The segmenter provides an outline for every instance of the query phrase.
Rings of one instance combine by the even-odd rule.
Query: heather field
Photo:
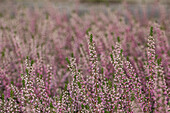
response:
[[[0,113],[170,113],[170,48],[170,5],[157,1],[150,3],[140,3],[124,2],[116,3],[110,2],[97,4],[96,0],[93,4],[88,0],[88,3],[83,3],[87,0],[82,0],[75,2],[71,1],[57,2],[44,0],[30,1],[23,0],[6,1],[0,0]]]

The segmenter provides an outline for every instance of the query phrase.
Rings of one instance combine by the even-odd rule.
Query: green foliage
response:
[[[35,60],[31,60],[31,67],[33,65],[34,61]]]
[[[101,102],[101,97],[98,96],[98,103],[99,105],[102,101]]]
[[[82,103],[81,105],[82,109],[84,109],[84,105]]]
[[[123,54],[123,50],[122,48],[120,54],[122,55]]]
[[[80,88],[81,88],[81,84],[82,83],[78,82],[77,83],[79,87]]]
[[[93,41],[93,35],[91,33],[90,38],[90,43],[94,42]]]
[[[63,89],[67,90],[67,84],[65,84],[65,88]]]
[[[69,59],[66,57],[66,60],[68,64],[71,64]]]
[[[117,105],[115,105],[115,111],[117,111]]]
[[[129,57],[127,55],[127,61],[129,61]]]
[[[26,70],[25,69],[27,76],[29,74],[28,71],[27,67]]]
[[[148,81],[149,79],[148,75],[147,77],[144,78]]]
[[[158,65],[160,65],[162,60],[161,58],[157,60]]]
[[[104,70],[102,66],[101,73],[102,75],[104,72]]]
[[[118,35],[117,40],[120,44],[120,37]]]
[[[50,108],[54,108],[53,104],[52,103],[51,101],[50,103]]]
[[[76,75],[74,75],[74,79],[76,80]]]
[[[12,99],[14,97],[14,93],[12,89],[11,88],[10,95]]]
[[[4,95],[3,93],[1,98],[2,98],[3,101],[4,99]]]
[[[112,62],[114,59],[113,60],[113,55],[111,53],[110,55]]]
[[[71,57],[74,57],[74,53],[71,53]]]
[[[86,30],[86,34],[89,35],[89,31],[91,31],[91,28],[89,28]]]
[[[2,58],[3,57],[5,56],[5,52],[3,50],[1,53]]]
[[[150,30],[150,36],[153,36],[153,27],[151,27]]]
[[[114,87],[117,92],[117,86],[118,85],[114,84]]]
[[[131,96],[131,101],[134,101],[135,97],[135,94],[133,92]]]
[[[25,86],[25,80],[22,80],[22,84],[24,88]]]
[[[85,108],[88,109],[90,108],[89,105],[85,105]]]
[[[112,83],[110,79],[109,80],[108,82],[109,88],[112,88]]]

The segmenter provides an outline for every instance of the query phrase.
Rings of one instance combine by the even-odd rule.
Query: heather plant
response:
[[[52,96],[49,94],[44,81],[48,81],[43,79],[43,75],[39,73],[43,70],[36,71],[36,64],[32,60],[30,63],[28,57],[25,62],[25,74],[21,74],[22,83],[22,87],[23,88],[19,89],[11,83],[10,87],[8,87],[10,91],[10,97],[4,99],[4,94],[2,94],[1,103],[1,112],[66,112],[131,112],[139,113],[143,112],[150,113],[148,112],[158,113],[162,112],[168,113],[169,109],[169,106],[167,98],[168,96],[168,90],[166,84],[162,66],[161,59],[158,59],[155,53],[155,40],[153,36],[153,27],[151,27],[150,34],[148,38],[146,57],[145,71],[144,72],[148,75],[145,77],[146,81],[145,84],[141,82],[140,77],[136,74],[134,69],[129,60],[129,57],[125,58],[123,50],[121,47],[121,41],[119,37],[117,39],[116,45],[112,47],[112,51],[110,55],[110,61],[112,64],[114,69],[112,78],[106,79],[104,72],[104,68],[99,66],[99,60],[97,56],[96,48],[93,35],[87,31],[86,38],[88,38],[88,64],[90,67],[89,75],[83,76],[82,71],[77,64],[73,53],[71,59],[66,58],[70,72],[72,80],[66,84],[64,89],[59,97]],[[146,86],[144,87],[148,90],[144,90],[142,86]],[[49,72],[51,76],[50,70],[49,69],[48,74]]]
[[[11,105],[16,105],[14,108],[15,111],[30,112],[29,110],[34,110],[31,112],[46,112],[50,110],[57,112],[63,110],[73,112],[71,111],[93,112],[108,111],[113,112],[117,110],[117,112],[125,111],[142,112],[166,112],[167,106],[164,104],[169,102],[169,62],[170,56],[168,39],[169,37],[169,17],[166,15],[164,7],[160,7],[160,17],[157,22],[147,17],[145,12],[143,18],[137,18],[140,16],[133,16],[133,13],[127,8],[121,12],[114,12],[109,9],[104,13],[97,13],[93,11],[80,15],[74,12],[69,14],[60,12],[57,8],[53,7],[35,8],[12,7],[13,8],[12,18],[7,11],[0,19],[0,92],[2,106],[7,106],[4,112],[10,109]],[[67,69],[67,63],[65,59],[73,53],[74,58],[68,59],[70,72]],[[151,25],[154,27],[148,39],[149,29]],[[24,62],[28,55],[30,59],[30,63]],[[64,84],[68,82],[66,90],[64,91]],[[24,79],[28,83],[23,84]],[[57,103],[54,98],[58,97]],[[21,97],[26,99],[22,101]],[[33,97],[29,96],[30,93]]]
[[[121,44],[124,51],[125,56],[129,56],[129,58],[135,69],[139,73],[135,72],[140,76],[143,76],[143,71],[136,69],[144,65],[142,61],[145,57],[145,52],[147,39],[146,39],[148,31],[147,32],[148,26],[141,24],[142,22],[133,16],[129,10],[125,10],[125,17],[131,14],[131,17],[128,17],[128,24],[120,12],[115,12],[115,13],[110,10],[107,11],[106,14],[102,13],[97,14],[94,12],[90,11],[81,16],[76,13],[71,13],[70,15],[65,13],[60,13],[57,9],[53,7],[49,8],[45,7],[45,8],[41,10],[38,8],[31,9],[27,8],[14,7],[14,13],[15,17],[11,18],[7,15],[4,14],[2,18],[0,18],[0,24],[1,28],[0,35],[0,47],[1,56],[2,65],[1,63],[2,71],[2,78],[8,79],[6,83],[1,87],[2,89],[12,81],[18,86],[16,87],[21,87],[21,77],[17,75],[24,72],[23,66],[23,62],[28,55],[32,60],[36,60],[42,57],[45,64],[48,63],[52,65],[53,69],[53,74],[55,75],[53,79],[53,87],[63,89],[65,81],[69,80],[69,73],[66,69],[66,63],[65,58],[73,52],[76,58],[77,63],[83,63],[87,61],[87,65],[89,60],[81,60],[82,55],[87,56],[88,50],[87,46],[87,42],[84,37],[88,29],[95,36],[97,57],[99,57],[101,64],[105,70],[105,74],[107,78],[111,77],[113,70],[111,62],[108,59],[111,50],[111,46],[115,45],[116,37],[120,36]],[[162,62],[164,69],[167,87],[169,83],[168,75],[169,71],[168,69],[169,53],[168,34],[168,29],[165,29],[163,24],[160,25],[154,24],[154,30],[158,40],[156,42],[156,54],[158,54],[158,58],[162,58]],[[86,64],[86,68],[83,69],[83,73],[89,74],[88,68]],[[168,16],[164,15],[164,19],[160,23],[166,20],[168,20]],[[154,22],[147,21],[150,26]],[[83,59],[87,59],[84,56]],[[105,24],[103,27],[103,22]]]

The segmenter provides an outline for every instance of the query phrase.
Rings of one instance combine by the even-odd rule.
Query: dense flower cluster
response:
[[[169,64],[170,56],[170,49],[168,41],[170,34],[168,27],[169,16],[164,13],[160,13],[164,18],[158,18],[160,24],[148,20],[146,14],[144,19],[134,18],[128,8],[124,10],[125,14],[118,12],[113,12],[109,9],[106,13],[96,13],[92,11],[79,16],[77,12],[69,14],[63,14],[53,7],[45,7],[41,11],[38,7],[34,9],[22,8],[16,6],[14,9],[19,9],[14,14],[14,18],[4,14],[0,19],[0,93],[0,112],[5,113],[11,112],[34,113],[47,112],[62,113],[67,112],[94,113],[110,113],[114,112],[121,113],[166,113],[170,112],[169,106],[170,70]],[[150,28],[150,35],[149,33],[149,26],[154,26]]]
[[[102,68],[100,73],[99,70],[97,55],[93,39],[93,35],[91,33],[88,44],[89,50],[89,60],[91,67],[91,75],[83,76],[81,71],[76,64],[76,60],[73,54],[70,61],[67,57],[66,59],[69,65],[68,66],[71,73],[72,79],[69,83],[65,85],[65,90],[63,90],[59,100],[52,97],[48,94],[45,86],[44,81],[39,73],[35,74],[34,64],[32,61],[29,65],[28,58],[25,62],[25,69],[26,67],[25,75],[21,75],[23,88],[19,89],[11,83],[10,92],[10,96],[8,99],[4,99],[4,95],[2,95],[1,104],[1,112],[5,113],[6,112],[42,112],[74,112],[95,112],[99,113],[110,112],[122,112],[132,113],[151,112],[158,113],[162,112],[168,113],[169,107],[167,98],[168,94],[168,90],[165,81],[161,60],[159,58],[156,63],[155,57],[154,46],[155,42],[154,41],[153,35],[150,35],[148,39],[147,58],[147,64],[149,67],[145,69],[148,71],[148,76],[146,76],[146,88],[149,90],[146,92],[142,90],[142,84],[139,76],[137,76],[133,67],[129,61],[129,58],[126,59],[123,54],[123,50],[121,48],[119,36],[117,42],[110,56],[111,58],[110,60],[113,65],[114,70],[114,74],[112,79],[106,79],[103,68]],[[153,64],[155,64],[154,69],[150,69]],[[150,53],[152,49],[153,53]],[[38,93],[34,91],[39,91]],[[152,54],[152,58],[150,57]],[[152,64],[148,64],[151,62]],[[152,27],[151,30],[152,33]]]

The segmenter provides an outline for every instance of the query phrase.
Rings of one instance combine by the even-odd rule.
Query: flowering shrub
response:
[[[58,9],[46,7],[41,10],[37,8],[28,10],[28,8],[20,10],[14,7],[13,18],[8,15],[1,15],[0,20],[0,79],[0,112],[75,112],[132,112],[136,113],[140,112],[153,113],[169,112],[169,89],[170,85],[169,78],[169,66],[170,54],[168,40],[169,33],[168,24],[169,17],[164,13],[160,13],[161,17],[159,23],[150,22],[146,15],[143,20],[132,16],[130,10],[123,10],[125,18],[118,12],[113,13],[110,9],[105,13],[107,14],[90,12],[80,16],[76,13],[71,13],[70,15],[59,13]],[[150,36],[148,30],[151,25]],[[72,58],[65,58],[69,56]]]
[[[113,51],[110,55],[110,60],[113,65],[114,71],[113,77],[110,79],[106,79],[103,68],[100,69],[96,52],[95,45],[92,34],[87,33],[86,37],[90,37],[88,40],[90,75],[83,76],[81,68],[80,70],[76,64],[76,60],[73,54],[70,61],[67,57],[66,59],[68,63],[68,67],[71,73],[72,79],[69,83],[65,85],[65,90],[63,90],[61,95],[59,98],[54,96],[52,97],[48,93],[43,78],[35,69],[36,68],[33,62],[29,63],[27,58],[25,65],[25,74],[21,75],[22,81],[22,87],[23,88],[19,89],[11,83],[10,88],[10,98],[5,99],[2,93],[1,106],[1,112],[58,112],[56,113],[63,112],[102,112],[130,112],[139,113],[143,112],[150,113],[150,112],[159,113],[163,112],[166,113],[170,110],[169,107],[167,98],[168,94],[168,90],[166,85],[162,66],[161,59],[156,58],[155,49],[155,39],[153,36],[153,27],[151,27],[150,35],[148,38],[146,60],[146,62],[144,70],[147,74],[146,79],[145,77],[146,84],[142,84],[140,78],[135,72],[133,67],[129,61],[129,57],[125,58],[123,53],[123,49],[121,49],[121,42],[118,36],[118,41],[114,47],[112,47]],[[142,85],[146,85],[146,92],[142,89]]]

